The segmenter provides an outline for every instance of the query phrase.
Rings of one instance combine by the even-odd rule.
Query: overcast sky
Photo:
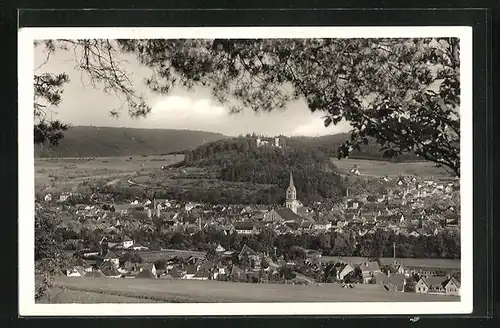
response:
[[[84,125],[145,128],[185,129],[217,132],[234,136],[241,134],[254,133],[272,136],[281,134],[286,135],[298,135],[313,136],[347,132],[349,128],[348,124],[325,128],[321,113],[311,113],[303,101],[290,102],[284,112],[276,110],[270,113],[256,114],[250,110],[234,115],[230,115],[227,108],[217,103],[211,96],[210,90],[200,88],[190,91],[178,88],[171,91],[168,95],[162,96],[151,93],[143,83],[143,79],[149,76],[149,70],[141,66],[133,57],[127,57],[128,62],[126,66],[131,75],[132,80],[137,91],[144,93],[148,102],[152,106],[152,111],[146,118],[134,119],[128,117],[126,111],[117,119],[111,117],[109,111],[120,107],[122,102],[116,95],[104,93],[102,89],[89,86],[80,73],[74,69],[73,51],[61,51],[51,55],[47,63],[38,68],[48,58],[42,47],[36,47],[35,52],[35,63],[36,73],[49,72],[53,73],[66,72],[70,77],[71,81],[65,86],[62,103],[55,110],[52,117],[73,125]]]

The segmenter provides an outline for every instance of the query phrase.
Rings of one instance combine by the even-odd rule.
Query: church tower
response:
[[[290,172],[290,180],[289,185],[286,191],[286,208],[288,208],[297,215],[298,202],[297,200],[296,189],[294,185],[293,179],[292,172]]]

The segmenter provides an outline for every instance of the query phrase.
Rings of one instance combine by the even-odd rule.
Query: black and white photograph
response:
[[[468,313],[472,312],[472,31],[467,27],[412,27],[79,28],[24,28],[19,31],[19,305],[21,315],[298,315]]]

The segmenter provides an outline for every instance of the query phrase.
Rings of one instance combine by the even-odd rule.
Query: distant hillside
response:
[[[180,152],[198,147],[204,143],[227,138],[224,134],[200,131],[161,129],[145,129],[123,128],[103,127],[81,126],[75,126],[67,130],[64,137],[58,146],[53,148],[43,148],[39,146],[35,146],[35,157],[107,157],[137,155],[156,155]]]

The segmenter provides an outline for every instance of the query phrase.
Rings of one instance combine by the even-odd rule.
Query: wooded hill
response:
[[[51,147],[35,145],[35,157],[105,157],[143,155],[158,155],[174,153],[183,153],[204,144],[219,140],[229,140],[230,137],[217,133],[202,131],[163,129],[143,129],[85,126],[75,126],[69,128],[58,146]],[[317,137],[280,137],[281,143],[295,149],[306,148],[315,149],[331,157],[336,157],[338,147],[351,136],[347,133],[336,134]],[[384,158],[379,146],[374,139],[369,139],[368,145],[362,145],[360,151],[354,151],[350,158],[359,158],[375,160],[412,161],[423,159],[413,154],[406,154],[395,159]],[[216,143],[212,146],[216,148],[221,146]]]
[[[220,168],[220,178],[225,181],[250,183],[255,184],[271,184],[276,186],[267,191],[269,199],[273,203],[281,203],[284,199],[284,189],[288,184],[290,172],[293,172],[294,180],[298,195],[304,203],[342,196],[345,192],[345,184],[337,168],[330,160],[330,156],[310,147],[293,147],[285,146],[281,148],[267,147],[257,147],[254,137],[239,137],[208,143],[186,153],[185,160],[181,165],[192,167],[212,167],[216,166]]]
[[[201,131],[162,129],[145,129],[125,128],[82,126],[75,126],[69,128],[65,133],[64,137],[56,147],[42,147],[38,145],[35,146],[35,157],[106,157],[140,155],[159,155],[177,152],[181,153],[188,149],[196,148],[206,142],[227,138],[224,134]]]

